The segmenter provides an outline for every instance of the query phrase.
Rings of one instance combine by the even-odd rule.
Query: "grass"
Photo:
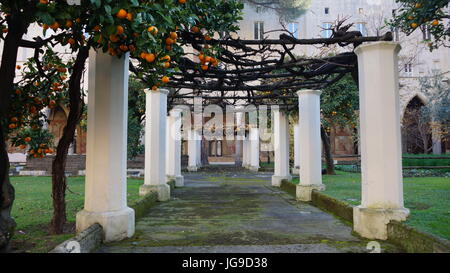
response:
[[[406,223],[418,229],[441,237],[450,240],[450,178],[446,177],[413,177],[409,178],[404,178],[404,191],[405,207],[410,209],[411,214]],[[359,205],[361,197],[361,177],[359,173],[351,173],[338,171],[336,176],[327,175],[323,177],[323,183],[327,185],[324,193],[353,205]],[[298,179],[294,179],[294,183],[298,183]]]
[[[12,183],[16,191],[16,197],[12,212],[17,224],[16,231],[13,240],[13,247],[19,248],[19,251],[25,250],[28,252],[47,252],[60,243],[69,238],[74,236],[73,224],[75,221],[75,216],[78,211],[82,210],[84,201],[84,177],[68,177],[68,188],[66,196],[67,204],[67,214],[68,222],[71,223],[72,228],[68,227],[68,233],[61,235],[49,235],[48,230],[48,226],[52,218],[51,177],[11,177]],[[128,204],[138,199],[139,186],[143,183],[143,180],[137,179],[128,179]]]

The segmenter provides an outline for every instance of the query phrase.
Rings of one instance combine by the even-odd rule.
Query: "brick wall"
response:
[[[36,171],[47,171],[50,175],[52,168],[52,163],[54,159],[55,155],[51,155],[44,158],[27,158],[25,170]],[[85,170],[85,165],[86,155],[68,155],[66,166],[66,172],[73,173],[71,174],[77,175],[79,170]]]

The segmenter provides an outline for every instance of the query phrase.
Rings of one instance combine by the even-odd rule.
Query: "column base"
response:
[[[119,211],[101,212],[91,212],[84,210],[77,213],[76,218],[76,230],[78,234],[92,225],[97,223],[101,225],[103,229],[103,238],[104,242],[119,241],[133,236],[135,231],[135,213],[133,209],[127,207]]]
[[[281,182],[284,180],[290,181],[292,180],[292,176],[288,175],[289,176],[274,176],[276,175],[272,176],[272,186],[279,187],[281,186]]]
[[[257,172],[258,172],[260,167],[258,166],[249,166],[247,167],[250,171]]]
[[[355,232],[356,232],[364,238],[385,240],[388,238],[387,233],[387,224],[392,220],[405,221],[409,215],[409,210],[405,208],[393,209],[366,208],[359,206],[353,208],[353,219],[354,223],[353,228]]]
[[[295,167],[291,169],[292,174],[299,175],[300,174],[299,169],[299,167]]]
[[[197,172],[198,171],[198,167],[196,166],[188,166],[187,169],[189,172]]]
[[[139,195],[142,196],[155,192],[158,194],[158,201],[162,202],[170,200],[170,186],[166,184],[154,185],[145,185],[145,184],[140,187],[139,191]]]
[[[326,188],[324,184],[320,184],[318,185],[297,185],[296,190],[296,196],[297,200],[305,202],[310,202],[312,199],[312,191],[315,190],[322,191]]]
[[[173,176],[169,176],[168,174],[167,179],[167,181],[174,180],[175,182],[175,187],[183,187],[184,185],[184,177],[180,175]]]

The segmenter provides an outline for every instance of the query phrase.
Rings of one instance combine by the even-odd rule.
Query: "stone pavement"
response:
[[[170,202],[161,203],[150,209],[147,215],[139,220],[136,225],[136,233],[133,238],[103,246],[98,252],[169,253],[260,253],[274,252],[289,253],[314,252],[368,252],[366,246],[368,241],[353,236],[351,226],[311,205],[298,202],[292,197],[279,189],[270,186],[271,173],[227,172],[225,173],[193,173],[185,174],[185,187],[175,189]],[[396,248],[391,245],[382,244],[382,252],[397,252]]]

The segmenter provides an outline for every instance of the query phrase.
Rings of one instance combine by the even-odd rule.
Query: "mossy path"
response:
[[[134,237],[120,242],[108,244],[102,247],[98,252],[143,252],[147,253],[176,252],[288,252],[367,252],[366,248],[367,242],[352,235],[350,226],[335,217],[307,204],[297,202],[290,195],[270,186],[271,174],[231,173],[198,173],[194,174],[185,174],[185,187],[175,189],[170,202],[161,203],[150,209],[147,215],[139,220],[136,225],[136,233]],[[396,251],[392,246],[382,245],[383,251]]]

